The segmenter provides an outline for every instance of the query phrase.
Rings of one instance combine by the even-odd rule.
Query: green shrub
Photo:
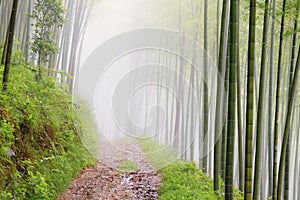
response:
[[[221,185],[221,189],[215,192],[213,188],[213,179],[208,176],[201,171],[194,163],[175,159],[175,155],[173,151],[169,149],[164,149],[154,141],[146,140],[138,140],[137,143],[142,147],[146,154],[149,161],[157,167],[158,167],[159,171],[162,176],[162,184],[159,189],[159,199],[164,200],[196,200],[213,200],[224,199],[224,192],[225,188],[224,183],[220,178]],[[235,199],[239,200],[243,199],[243,195],[239,190],[235,189]],[[158,152],[155,155],[154,152]],[[161,168],[160,166],[165,166]]]
[[[84,168],[95,164],[95,160],[84,147],[81,142],[79,136],[84,134],[79,132],[79,127],[74,124],[80,125],[77,112],[73,107],[71,96],[66,93],[67,89],[54,78],[45,76],[39,81],[35,81],[35,67],[25,64],[24,60],[19,51],[13,54],[13,60],[11,68],[9,87],[6,93],[0,92],[0,178],[0,199],[55,199],[60,192],[66,189],[71,180]],[[3,66],[0,67],[0,78],[3,74]],[[0,83],[0,88],[2,88],[2,83]]]
[[[214,193],[213,188],[213,184],[212,179],[199,170],[194,163],[190,163],[181,161],[176,162],[171,164],[165,168],[161,169],[163,181],[163,185],[159,188],[159,195],[160,199],[169,199],[167,200],[174,199],[188,199],[192,200],[196,199],[201,200],[211,200],[218,199],[218,196]]]

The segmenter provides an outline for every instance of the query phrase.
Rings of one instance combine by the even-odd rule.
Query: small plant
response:
[[[121,172],[134,172],[138,170],[138,167],[136,162],[129,160],[124,160],[126,161],[122,161],[119,166],[117,170]]]

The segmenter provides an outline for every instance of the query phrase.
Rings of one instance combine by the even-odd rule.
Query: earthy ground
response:
[[[92,200],[97,200],[101,199],[106,200],[122,199],[139,200],[143,200],[145,199],[150,200],[157,199],[158,195],[158,188],[161,181],[161,178],[154,166],[147,162],[141,148],[135,144],[131,143],[121,143],[123,144],[109,145],[102,145],[100,160],[96,166],[92,168],[89,168],[81,172],[78,176],[70,185],[66,192],[59,197],[58,200],[83,200],[87,199]],[[131,170],[120,168],[121,164],[128,161],[131,163],[135,163],[137,169]],[[127,172],[122,172],[123,169]]]

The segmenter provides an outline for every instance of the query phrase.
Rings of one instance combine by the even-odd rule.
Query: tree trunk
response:
[[[274,47],[275,35],[274,37],[275,29],[275,20],[276,4],[276,0],[273,0],[272,7],[272,20],[271,37],[270,58],[270,62],[269,83],[269,96],[268,117],[268,153],[269,173],[269,178],[268,180],[269,184],[268,197],[271,197],[272,193],[273,185],[273,130],[273,82],[273,78],[274,58]]]
[[[259,193],[259,188],[261,181],[261,172],[262,174],[261,164],[262,156],[261,158],[262,150],[262,139],[264,131],[263,125],[265,112],[264,107],[266,95],[265,96],[266,90],[265,84],[266,80],[266,74],[267,68],[266,70],[267,52],[268,28],[269,24],[269,0],[265,0],[264,21],[263,33],[262,46],[261,68],[260,77],[259,93],[258,108],[257,129],[256,134],[256,151],[255,158],[254,179],[254,183],[253,198],[254,200],[258,200],[260,192]]]
[[[10,32],[10,23],[9,23],[5,39],[4,47],[3,49],[1,63],[3,65],[5,64],[7,55],[8,47]]]
[[[288,137],[289,137],[292,119],[292,115],[294,106],[298,81],[300,68],[300,51],[298,51],[297,63],[296,65],[295,72],[292,84],[291,92],[291,96],[289,99],[287,115],[285,122],[285,126],[284,130],[283,141],[281,150],[279,167],[279,171],[278,176],[279,174],[278,181],[278,191],[277,195],[278,199],[282,199],[282,193],[283,187],[282,182],[283,184],[284,166],[286,156],[286,152],[288,141]]]
[[[299,11],[299,4],[297,3],[296,13],[294,21],[294,25],[292,39],[291,61],[290,64],[289,84],[289,95],[288,99],[290,100],[291,97],[292,83],[294,72],[294,68],[296,56],[295,57],[296,51],[297,31]],[[285,167],[284,182],[284,199],[289,199],[289,183],[290,185],[289,176],[290,165],[291,137],[291,132],[288,137],[288,143],[286,151]]]
[[[241,95],[241,81],[240,76],[241,78],[240,67],[240,53],[238,50],[237,54],[238,58],[237,75],[237,114],[238,134],[238,167],[239,181],[238,186],[239,184],[239,190],[242,191],[244,190],[244,168],[243,149],[244,136],[242,122],[242,118]],[[240,15],[240,7],[238,10],[238,19]],[[238,42],[238,44],[238,49],[241,49],[239,48],[240,46]],[[239,26],[238,28],[238,36],[239,34]]]
[[[277,189],[278,165],[278,147],[280,119],[280,115],[279,117],[280,112],[279,108],[280,104],[281,83],[282,75],[281,71],[282,59],[282,52],[283,44],[284,30],[285,14],[282,14],[281,25],[280,36],[279,52],[278,59],[277,83],[276,96],[276,100],[275,119],[274,148],[273,168],[273,194],[272,196],[273,200],[277,200]],[[282,13],[285,13],[286,9],[286,0],[283,0],[283,2]]]
[[[9,77],[9,73],[11,61],[12,52],[14,35],[15,29],[15,23],[17,11],[18,4],[18,0],[14,0],[13,3],[13,4],[9,26],[8,39],[7,50],[5,62],[3,78],[3,90],[4,92],[7,90],[8,86]]]
[[[230,52],[230,61],[229,84],[229,90],[228,113],[228,122],[227,127],[228,125],[227,142],[226,160],[225,181],[225,200],[233,200],[234,198],[233,171],[234,173],[234,154],[235,132],[235,117],[236,109],[235,111],[236,105],[236,70],[238,62],[237,60],[238,42],[238,21],[239,21],[238,17],[238,13],[239,1],[237,0],[231,0],[230,8],[230,38],[229,42]]]
[[[245,151],[246,149],[245,156],[245,183],[244,200],[248,200],[252,199],[252,185],[253,183],[252,176],[253,166],[252,168],[253,154],[252,148],[253,146],[253,124],[254,118],[253,120],[254,100],[254,82],[255,76],[254,78],[255,70],[255,36],[256,14],[256,0],[250,0],[250,9],[249,30],[248,53],[248,68],[247,89],[247,93],[246,124],[247,122],[246,129],[246,140]]]
[[[224,118],[225,120],[224,127],[222,130],[222,144],[221,169],[221,178],[225,179],[226,162],[226,158],[227,140],[227,136],[228,128],[227,130],[228,120],[228,105],[229,97],[228,93],[229,89],[229,74],[230,60],[230,56],[229,45],[227,49],[226,64],[226,68],[224,73],[225,75],[225,94],[226,94],[224,103],[223,104],[223,108]],[[230,34],[230,28],[229,30],[229,36]]]
[[[208,142],[208,89],[206,84],[204,84],[204,96],[203,100],[204,106],[204,117],[203,144],[203,172],[206,173],[207,173],[208,161],[207,162],[208,154],[207,148]],[[208,0],[205,0],[204,3],[204,80],[207,80],[208,74],[207,66],[208,68],[208,32]]]
[[[227,15],[228,9],[227,0],[223,0],[222,15],[221,27],[220,42],[219,54],[218,63],[218,69],[220,76],[218,77],[217,94],[216,116],[215,127],[215,137],[216,143],[214,147],[214,191],[219,190],[219,180],[221,165],[221,151],[222,139],[220,136],[218,139],[219,134],[222,129],[221,128],[223,124],[221,124],[222,120],[221,121],[222,105],[223,100],[225,100],[224,94],[221,94],[221,87],[224,80],[223,75],[223,70],[226,66],[226,54],[228,38],[228,26],[227,19],[228,21]]]
[[[180,136],[182,135],[182,131],[184,126],[184,123],[182,119],[183,113],[183,103],[183,89],[184,79],[183,81],[184,73],[184,62],[185,62],[183,58],[185,49],[185,38],[183,35],[182,26],[181,0],[179,2],[179,32],[183,36],[180,36],[179,46],[180,50],[179,65],[178,84],[177,90],[178,100],[177,104],[176,105],[176,119],[175,117],[174,141],[175,147],[177,147],[179,151],[181,150],[180,145]]]

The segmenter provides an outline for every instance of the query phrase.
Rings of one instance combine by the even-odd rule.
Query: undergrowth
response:
[[[221,189],[215,192],[213,188],[213,179],[204,173],[192,162],[188,162],[176,159],[175,155],[171,150],[165,149],[154,141],[146,140],[138,140],[137,142],[143,149],[147,155],[147,159],[157,167],[162,176],[162,184],[159,189],[159,199],[164,200],[182,200],[180,199],[189,200],[219,200],[224,199],[224,192],[225,188],[224,183],[221,179]],[[235,192],[235,199],[239,200],[243,199],[243,195],[240,191],[236,189]],[[157,152],[154,154],[152,153]]]
[[[134,141],[141,146],[146,154],[148,160],[158,169],[165,167],[176,160],[177,160],[176,154],[176,150],[169,147],[165,147],[161,146],[156,142],[152,140],[144,139],[138,139]]]
[[[95,164],[95,160],[83,146],[79,138],[80,132],[78,126],[74,125],[79,123],[75,109],[73,109],[72,100],[70,95],[66,94],[64,87],[58,83],[56,79],[45,75],[42,80],[36,82],[34,68],[26,64],[20,52],[15,52],[13,56],[13,60],[10,72],[10,79],[8,91],[4,93],[0,91],[0,199],[55,199],[59,193],[65,190],[69,183],[78,173],[81,169]],[[3,74],[3,65],[0,68],[0,78]],[[2,88],[2,83],[0,83],[0,88]]]
[[[213,188],[213,182],[211,178],[206,175],[200,170],[196,166],[194,163],[189,163],[181,161],[177,161],[160,170],[162,172],[163,184],[159,190],[160,199],[188,199],[192,200],[196,199],[203,200],[214,200],[218,199],[218,195],[215,194]]]

